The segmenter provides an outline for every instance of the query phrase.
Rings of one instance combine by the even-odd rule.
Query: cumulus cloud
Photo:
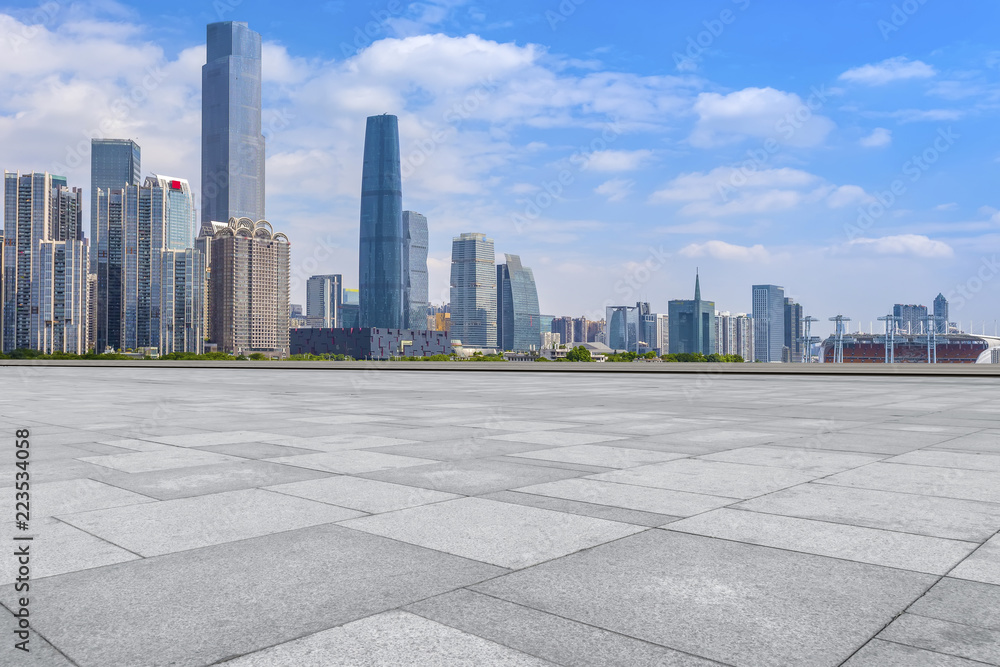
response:
[[[923,258],[948,258],[953,256],[954,252],[952,248],[944,242],[933,240],[924,235],[906,234],[876,238],[860,238],[851,240],[847,245],[848,248],[866,251],[881,255],[888,255],[911,256]]]
[[[711,147],[739,142],[750,138],[763,140],[772,139],[778,143],[798,147],[808,147],[820,145],[836,125],[828,118],[818,114],[823,102],[823,96],[815,93],[805,100],[795,93],[789,93],[770,88],[755,88],[751,87],[725,95],[717,93],[699,93],[693,108],[699,117],[689,142],[698,147]]]
[[[904,56],[892,58],[873,64],[867,64],[847,71],[840,75],[839,80],[871,86],[880,86],[894,81],[914,79],[924,79],[931,78],[936,75],[935,69],[929,65],[919,60],[911,61]]]
[[[727,261],[756,262],[768,262],[771,258],[771,253],[762,245],[758,244],[750,247],[731,244],[717,240],[714,240],[699,244],[691,244],[680,250],[681,255],[692,258],[705,257]]]
[[[861,146],[869,148],[880,148],[890,145],[892,140],[892,131],[885,128],[875,128],[870,135],[865,136],[860,141]]]
[[[583,166],[584,170],[603,172],[620,172],[637,170],[654,155],[651,150],[604,150],[591,153]]]
[[[861,203],[870,200],[871,196],[866,193],[863,188],[855,185],[846,185],[837,188],[827,196],[827,203],[830,208],[841,208]]]
[[[634,185],[634,181],[623,179],[612,179],[601,184],[595,190],[596,193],[607,198],[609,202],[615,202],[623,200],[632,192]]]

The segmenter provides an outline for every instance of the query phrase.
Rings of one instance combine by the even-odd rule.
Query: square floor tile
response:
[[[502,441],[528,443],[553,447],[558,446],[583,445],[624,440],[624,437],[589,433],[579,433],[563,431],[548,431],[530,431],[490,436],[486,439]]]
[[[436,462],[432,460],[386,454],[371,451],[345,450],[346,451],[328,452],[307,455],[279,457],[267,460],[271,462],[334,473],[353,474],[382,470],[417,466]]]
[[[257,443],[238,443],[200,447],[198,450],[205,451],[253,460],[310,454],[314,454],[318,451],[314,449],[299,448],[259,442]]]
[[[526,452],[512,455],[517,457],[574,463],[620,469],[667,461],[687,457],[683,454],[671,454],[639,449],[631,449],[623,447],[586,445],[579,445]]]
[[[358,510],[369,513],[381,513],[453,499],[460,496],[449,493],[349,476],[336,476],[327,478],[267,487],[268,490]]]
[[[508,568],[522,568],[644,530],[645,528],[576,515],[476,498],[464,498],[446,502],[346,521],[340,525]]]
[[[879,638],[885,640],[933,651],[942,654],[960,657],[993,665],[1000,665],[1000,631],[924,617],[908,613],[904,613],[879,634]]]
[[[734,503],[734,499],[721,497],[596,480],[588,478],[562,480],[518,488],[517,492],[549,496],[559,498],[682,517],[694,515]]]
[[[951,577],[981,582],[1000,586],[1000,535],[996,535],[989,540],[974,553],[960,564],[950,573]]]
[[[886,460],[886,463],[891,463],[985,471],[990,472],[1000,472],[1000,454],[982,453],[969,453],[957,451],[929,450],[921,450],[894,457]]]
[[[878,639],[874,639],[859,650],[851,659],[844,663],[843,667],[982,667],[983,663],[975,662],[961,658]]]
[[[153,498],[89,479],[76,479],[64,481],[31,484],[31,518],[39,518],[130,505],[154,502]]]
[[[991,472],[887,463],[876,463],[828,477],[821,482],[836,485],[892,491],[921,495],[1000,503],[1000,472]]]
[[[367,478],[465,495],[479,495],[549,481],[582,476],[587,472],[557,468],[482,459],[474,459],[376,472],[364,474]]]
[[[195,449],[182,449],[173,448],[163,451],[141,452],[80,458],[79,460],[130,473],[137,473],[214,464],[228,462],[238,461],[238,458]]]
[[[819,476],[832,474],[867,464],[885,458],[884,455],[801,449],[786,447],[773,447],[755,446],[704,455],[699,457],[706,460],[786,468],[798,470]]]

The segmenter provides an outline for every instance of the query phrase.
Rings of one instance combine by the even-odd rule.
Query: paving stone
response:
[[[558,468],[477,459],[457,462],[449,462],[363,474],[366,478],[466,495],[479,495],[542,482],[581,476],[584,472]]]
[[[505,455],[527,451],[537,450],[537,445],[533,443],[515,442],[504,442],[480,437],[475,439],[447,440],[387,446],[379,446],[376,451],[384,453],[444,461],[454,461]]]
[[[932,574],[944,575],[976,548],[979,544],[874,529],[724,508],[673,523],[665,528],[671,530],[860,562]]]
[[[990,472],[886,463],[875,463],[870,465],[824,478],[821,483],[900,492],[913,494],[1000,503],[1000,472]]]
[[[22,667],[75,667],[69,660],[36,632],[29,631],[29,641],[26,647],[29,651],[23,651],[16,648],[15,643],[22,640],[12,634],[17,620],[12,613],[6,609],[0,607],[0,623],[2,627],[11,629],[4,641],[0,642],[0,665]]]
[[[938,443],[933,447],[936,449],[942,449],[990,453],[1000,454],[1000,429],[995,430],[986,430],[979,433],[971,434],[966,435]]]
[[[577,433],[547,430],[545,431],[529,431],[499,435],[488,436],[486,439],[512,442],[531,443],[538,445],[553,446],[585,445],[594,443],[618,441],[626,439],[621,436],[604,435],[589,433]]]
[[[743,499],[765,494],[812,480],[816,476],[783,468],[745,465],[693,459],[681,459],[673,461],[595,475],[591,479],[712,495]]]
[[[193,449],[183,449],[173,448],[168,450],[147,452],[139,452],[102,456],[93,456],[79,459],[86,462],[130,473],[137,473],[214,464],[240,460],[235,457]]]
[[[1000,586],[946,577],[937,584],[907,610],[918,615],[1000,631]]]
[[[735,499],[627,484],[602,481],[590,478],[562,480],[518,488],[521,493],[533,494],[642,511],[683,517],[690,516],[731,504]]]
[[[884,458],[885,455],[848,453],[832,451],[803,449],[788,447],[772,447],[754,446],[706,455],[699,457],[706,460],[796,469],[800,471],[823,476],[862,466]]]
[[[680,519],[680,517],[608,506],[541,495],[511,491],[500,491],[500,492],[482,495],[481,498],[580,515],[650,527],[658,527]]]
[[[278,445],[324,452],[332,452],[355,449],[360,449],[410,444],[416,441],[372,435],[342,435],[330,435],[306,437],[290,436],[275,439],[267,442]]]
[[[37,518],[123,506],[153,502],[153,498],[89,479],[76,479],[57,482],[31,484],[31,517]]]
[[[169,435],[149,435],[142,439],[180,447],[198,447],[246,442],[268,442],[275,438],[283,437],[279,434],[255,431],[233,430],[235,431],[214,431],[189,434]]]
[[[537,421],[513,419],[493,418],[485,421],[465,424],[466,427],[473,428],[482,428],[511,431],[521,431],[525,432],[555,430],[563,429],[571,425],[571,423],[556,421]]]
[[[268,490],[358,510],[369,513],[382,513],[457,498],[455,494],[349,476],[337,476],[326,478],[267,487]]]
[[[638,532],[645,528],[610,521],[476,498],[464,498],[405,510],[344,521],[340,525],[512,569],[525,567]]]
[[[994,665],[1000,664],[1000,631],[934,619],[907,613],[902,615],[879,634],[879,638],[924,649]]]
[[[108,667],[112,665],[198,667],[272,646],[504,573],[499,568],[332,525],[327,525],[38,580],[32,585],[35,628],[82,667]],[[5,605],[16,595],[10,585],[0,591]]]
[[[740,509],[869,527],[957,540],[983,542],[1000,529],[1000,504],[932,497],[816,483],[809,483],[734,505]]]
[[[513,455],[517,457],[575,463],[619,469],[684,458],[684,454],[668,454],[646,450],[611,446],[580,445],[531,451]]]
[[[442,665],[461,667],[478,667],[482,665],[509,665],[513,667],[546,667],[554,664],[404,611],[389,611],[299,639],[225,663],[226,667],[271,667],[275,665],[295,665],[299,667],[372,667],[388,665],[411,665],[415,667],[435,667]]]
[[[266,460],[271,462],[334,473],[349,474],[363,473],[381,470],[418,466],[435,462],[430,460],[411,457],[399,456],[369,451],[351,450],[328,452],[306,455],[279,457]]]
[[[253,460],[318,453],[315,449],[298,448],[266,443],[233,443],[235,444],[218,445],[202,447],[197,449],[235,457],[247,458]]]
[[[1000,533],[989,540],[968,558],[961,563],[949,575],[960,579],[966,579],[1000,586]]]
[[[895,643],[875,639],[868,643],[849,660],[842,667],[982,667],[982,663]]]
[[[561,665],[585,667],[603,667],[607,665],[621,665],[669,667],[709,667],[720,664],[649,643],[467,590],[462,589],[407,606],[406,610],[427,618]]]
[[[142,556],[153,556],[244,539],[347,519],[361,515],[356,511],[267,491],[252,489],[217,494],[67,515],[63,519],[69,524]]]
[[[985,453],[967,453],[956,451],[921,450],[888,459],[884,462],[889,463],[963,469],[994,472],[1000,472],[1000,455]]]
[[[661,530],[652,530],[473,586],[472,590],[574,620],[729,664],[754,665],[781,664],[834,666],[841,663],[937,580],[933,576]]]

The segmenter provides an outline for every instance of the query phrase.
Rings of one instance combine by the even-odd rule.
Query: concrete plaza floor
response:
[[[1,367],[0,424],[7,432],[0,471],[4,516],[0,532],[0,665],[90,666],[565,665],[755,665],[899,667],[1000,665],[1000,382],[995,378],[848,377],[509,373],[55,367]],[[16,651],[14,645],[14,431],[31,430],[32,653]]]

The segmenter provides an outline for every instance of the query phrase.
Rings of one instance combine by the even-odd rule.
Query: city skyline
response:
[[[866,328],[893,303],[926,303],[940,291],[952,301],[950,319],[991,331],[999,282],[993,254],[1000,246],[990,178],[994,156],[979,142],[961,141],[986,126],[988,111],[981,102],[996,81],[977,26],[968,52],[959,52],[957,28],[936,7],[923,7],[913,21],[883,39],[876,26],[891,13],[891,3],[874,3],[851,18],[838,17],[817,46],[789,37],[806,56],[801,63],[779,63],[749,42],[802,17],[774,15],[776,9],[733,3],[734,20],[707,47],[687,48],[720,17],[697,6],[662,10],[671,20],[656,49],[645,37],[612,51],[578,42],[600,13],[600,3],[589,3],[568,16],[520,3],[498,11],[497,23],[468,17],[453,3],[435,15],[390,15],[364,41],[357,37],[378,6],[332,6],[314,22],[278,21],[262,3],[246,2],[219,15],[200,7],[167,29],[149,10],[92,8],[94,26],[128,23],[137,29],[119,36],[118,62],[101,59],[86,71],[67,55],[94,43],[71,30],[78,8],[33,21],[19,9],[4,10],[11,34],[29,34],[12,58],[14,71],[42,50],[51,58],[4,75],[11,90],[40,95],[39,73],[67,71],[65,93],[87,91],[93,103],[74,105],[69,118],[54,124],[48,106],[10,123],[8,167],[63,174],[78,187],[86,184],[89,159],[79,137],[133,137],[157,171],[191,178],[199,172],[199,98],[206,23],[245,20],[262,35],[264,112],[261,129],[268,142],[270,215],[296,240],[298,264],[318,254],[326,257],[315,273],[356,274],[360,135],[366,114],[398,114],[407,205],[431,219],[428,268],[430,302],[446,302],[450,237],[474,228],[494,237],[498,249],[517,251],[535,269],[542,311],[600,317],[606,302],[650,301],[661,312],[669,300],[684,296],[695,263],[713,275],[713,293],[720,310],[749,311],[749,284],[774,282],[821,321],[816,333],[830,333],[828,317],[842,311]],[[770,153],[771,119],[750,113],[761,105],[810,117]],[[868,30],[877,38],[835,58],[816,58],[851,30]],[[541,80],[554,89],[574,91],[580,101],[561,105],[543,94],[529,106],[518,97]],[[612,84],[625,90],[631,108],[599,94]],[[760,72],[749,76],[736,65],[745,54],[760,59]],[[884,214],[859,216],[858,205],[877,207],[893,198]],[[302,301],[304,283],[293,265],[293,300]],[[935,153],[926,171],[912,161],[926,150]],[[738,170],[747,162],[754,171],[743,185]],[[902,180],[903,195],[892,194],[893,181]],[[371,96],[353,98],[368,84]],[[604,100],[598,112],[586,103]],[[970,71],[967,85],[956,76]]]

